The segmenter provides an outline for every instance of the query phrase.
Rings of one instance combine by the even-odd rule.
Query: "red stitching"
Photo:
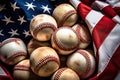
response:
[[[63,15],[59,23],[59,27],[62,26],[63,26],[63,25],[68,18],[72,15],[78,13],[74,10],[70,10],[72,11],[69,11],[65,14]]]
[[[15,53],[11,56],[6,59],[5,62],[9,64],[12,60],[19,56],[23,56],[26,57],[27,53],[22,51],[19,51]]]
[[[59,80],[60,77],[63,71],[64,71],[68,68],[62,68],[60,69],[55,73],[54,80]]]
[[[22,70],[29,71],[30,69],[30,67],[22,65],[16,65],[14,68],[14,70]]]
[[[53,56],[49,56],[51,55],[44,57],[43,59],[39,60],[39,62],[35,68],[34,67],[34,71],[38,73],[39,69],[45,64],[50,61],[54,61],[58,63],[59,66],[60,64],[60,63],[59,59]]]
[[[83,55],[87,60],[85,61],[87,61],[86,64],[87,68],[85,72],[81,75],[79,76],[83,76],[87,74],[91,69],[91,61],[89,56],[86,51],[82,50],[78,50],[77,52]]]
[[[5,40],[0,44],[0,48],[4,45],[10,42],[22,41],[23,42],[21,39],[17,38],[9,38]]]
[[[36,37],[38,32],[44,28],[50,28],[54,30],[57,28],[56,26],[51,23],[45,22],[43,23],[38,25],[33,31],[33,35]]]
[[[55,42],[55,43],[59,48],[63,50],[68,51],[75,49],[79,46],[79,41],[80,43],[79,39],[80,40],[77,33],[76,32],[76,31],[71,28],[70,28],[66,26],[62,27],[61,27],[55,30],[55,32],[53,34],[53,42]],[[56,36],[57,38],[56,34],[58,30],[62,29],[66,28],[67,28],[71,30],[77,35],[78,39],[78,44],[77,45],[72,47],[72,48],[69,49],[60,45],[59,41],[58,43]]]

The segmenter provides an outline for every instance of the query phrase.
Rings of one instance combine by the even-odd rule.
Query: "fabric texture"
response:
[[[118,15],[114,10],[109,4],[104,2],[98,1],[93,2],[90,6],[86,5],[88,3],[86,3],[79,1],[78,7],[77,7],[79,14],[81,17],[86,23],[87,24],[92,36],[94,48],[96,60],[98,65],[97,72],[94,77],[93,77],[88,80],[115,80],[113,79],[119,80],[118,77],[120,78],[119,74],[120,66],[118,60],[119,62],[120,50],[120,39],[119,34],[120,36],[119,30],[120,32],[120,27],[119,20],[117,21],[114,19],[112,18],[115,17],[117,15]],[[96,10],[91,8],[94,7],[92,6],[96,7],[95,6],[99,8]],[[76,4],[77,3],[73,1],[73,3],[71,0],[72,4]],[[119,19],[119,15],[118,17],[117,19]],[[113,5],[112,1],[111,4]],[[106,1],[109,2],[109,0]],[[112,75],[109,74],[112,73]],[[109,12],[108,10],[109,7]],[[90,7],[91,5],[92,7]]]

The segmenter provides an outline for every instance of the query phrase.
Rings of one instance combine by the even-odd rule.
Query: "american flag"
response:
[[[0,0],[0,42],[1,42],[6,39],[11,37],[15,37],[20,38],[27,44],[31,38],[31,35],[29,29],[29,24],[31,19],[35,16],[42,13],[52,15],[53,9],[54,11],[55,6],[59,5],[59,4],[67,1],[64,0]]]
[[[32,39],[32,37],[29,30],[29,26],[31,19],[35,16],[39,14],[45,14],[52,15],[52,13],[55,7],[60,4],[66,2],[66,0],[0,0],[0,43],[6,39],[9,38],[18,38],[22,39],[25,42],[26,46],[31,39]],[[12,74],[13,66],[9,66],[5,64],[0,60],[0,80],[8,80],[8,78],[10,78],[9,80],[14,80],[12,79],[11,78]],[[10,74],[11,72],[11,76]],[[8,74],[5,74],[6,73]]]
[[[70,1],[77,10],[78,10],[79,14],[81,17],[86,23],[87,24],[92,36],[94,48],[96,60],[97,60],[98,67],[97,68],[97,73],[91,78],[88,80],[120,80],[120,47],[120,36],[119,38],[120,32],[120,26],[119,21],[120,23],[120,17],[118,13],[114,10],[117,4],[117,9],[119,6],[119,11],[120,9],[120,1],[118,0],[104,0],[104,2],[100,1],[97,0],[92,3],[90,3],[94,0],[85,0],[88,2],[86,3],[79,0],[70,0]],[[96,11],[95,8],[98,7],[98,8]],[[94,6],[94,10],[93,8],[92,6]]]
[[[52,13],[55,7],[60,4],[63,3],[70,1],[71,4],[77,9],[78,9],[79,14],[86,23],[88,26],[91,33],[94,45],[94,50],[96,54],[95,56],[97,60],[98,66],[97,73],[88,80],[120,80],[120,36],[119,38],[120,32],[120,23],[119,25],[120,19],[120,0],[76,0],[0,0],[0,42],[1,42],[6,39],[11,37],[15,37],[20,38],[27,44],[32,37],[29,30],[29,24],[31,19],[35,16],[42,13],[52,15]]]

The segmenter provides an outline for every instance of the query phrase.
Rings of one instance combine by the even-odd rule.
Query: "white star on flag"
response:
[[[2,31],[4,30],[0,30],[0,36],[4,36],[4,34],[2,34]]]
[[[14,23],[15,22],[11,20],[11,17],[7,17],[5,15],[4,18],[6,18],[1,20],[6,22],[6,25],[10,23]]]
[[[26,2],[26,5],[23,5],[28,7],[27,10],[32,9],[34,12],[35,9],[33,8],[37,6],[33,5],[33,3],[30,3]]]
[[[28,22],[24,19],[24,15],[22,18],[20,15],[18,21],[20,21],[20,25],[24,23],[22,22]]]
[[[16,32],[19,31],[17,29],[15,30],[11,29],[11,31],[7,33],[11,34],[11,38],[12,37],[16,35],[20,35]]]
[[[24,30],[23,34],[25,34],[25,37],[31,36],[30,32],[25,30]]]
[[[43,13],[48,12],[50,15],[50,12],[51,8],[48,8],[48,5],[44,6],[43,4],[41,8],[44,10]]]
[[[0,11],[4,10],[5,8],[6,10],[5,6],[6,5],[0,5]]]
[[[36,15],[32,15],[33,19],[35,16]]]
[[[19,9],[21,8],[16,6],[17,3],[15,2],[14,4],[10,3],[12,8],[13,8],[13,11],[17,10],[15,9]]]

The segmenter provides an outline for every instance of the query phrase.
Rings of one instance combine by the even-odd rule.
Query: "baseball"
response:
[[[58,55],[54,49],[50,47],[40,47],[36,49],[35,49],[30,56],[31,68],[33,72],[39,76],[43,77],[47,77],[51,75],[59,68],[60,64],[59,56]]]
[[[78,73],[78,75],[82,78],[80,79],[85,79],[89,77],[94,73],[95,67],[95,59],[93,55],[94,54],[89,53],[91,52],[86,50],[79,50],[81,49],[78,50],[74,53],[68,57],[67,62],[68,63],[66,63],[68,67],[72,69],[77,73]]]
[[[76,50],[78,48],[79,44],[79,38],[76,32],[70,27],[62,26],[64,27],[61,27],[55,30],[55,31],[52,36],[51,41],[52,47],[56,49],[59,54],[66,55],[70,54]]]
[[[30,68],[30,60],[29,59],[25,59],[19,62],[19,63],[15,65],[13,72],[13,76],[15,80],[37,80],[38,78],[38,76],[33,73]]]
[[[52,80],[80,80],[79,76],[76,74],[76,72],[69,68],[65,67],[58,69],[53,75],[51,79]]]
[[[31,34],[33,37],[34,38],[40,41],[47,41],[51,39],[51,36],[53,32],[57,27],[57,23],[55,19],[51,16],[46,14],[40,14],[36,16],[31,20],[30,25],[30,30]]]
[[[56,20],[58,24],[58,27],[65,26],[70,26],[74,25],[77,21],[78,19],[78,15],[76,10],[72,5],[65,3],[58,5],[54,10],[52,16],[53,14],[53,16]]]
[[[5,40],[0,44],[0,59],[5,63],[9,65],[13,65],[26,58],[27,54],[27,50],[25,44],[21,39],[17,38],[9,38]]]
[[[72,26],[72,30],[73,29],[76,31],[80,38],[80,42],[79,47],[80,49],[84,49],[87,48],[91,41],[90,32],[89,31],[84,25],[80,24],[74,24],[76,25]]]
[[[50,47],[51,45],[52,44],[48,41],[39,41],[33,38],[32,38],[27,45],[27,48],[29,55],[33,52],[32,51],[39,47],[43,47],[46,46]]]

